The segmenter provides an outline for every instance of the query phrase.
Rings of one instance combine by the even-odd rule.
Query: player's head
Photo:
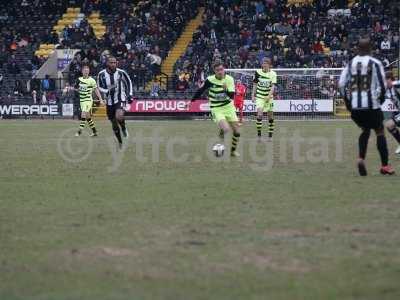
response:
[[[113,72],[116,70],[117,66],[117,61],[115,57],[113,56],[109,56],[107,59],[107,69]]]
[[[360,38],[358,42],[358,54],[361,56],[369,55],[371,52],[371,43],[369,38],[365,37],[361,38]]]
[[[391,88],[392,87],[392,83],[395,79],[395,78],[392,71],[386,71],[385,74],[387,84],[388,88]]]
[[[88,77],[90,73],[90,69],[88,65],[83,65],[82,68],[82,74],[84,77]]]
[[[262,69],[265,70],[269,70],[271,66],[271,59],[267,57],[266,57],[262,59]]]
[[[221,60],[218,60],[213,63],[213,68],[215,75],[219,78],[223,78],[225,75],[225,71],[223,63]]]

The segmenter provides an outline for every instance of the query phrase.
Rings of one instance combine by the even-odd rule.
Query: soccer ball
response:
[[[223,156],[225,150],[225,146],[222,144],[215,144],[212,149],[212,150],[217,158],[218,157],[219,157]]]

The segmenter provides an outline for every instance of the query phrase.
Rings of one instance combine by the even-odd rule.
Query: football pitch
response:
[[[79,122],[55,120],[1,120],[0,125],[0,300],[64,300],[79,299],[92,300],[224,299],[276,299],[280,300],[341,299],[400,299],[400,204],[398,176],[381,176],[378,171],[380,165],[375,145],[375,136],[371,135],[367,159],[368,177],[362,178],[356,173],[355,161],[359,131],[351,121],[278,121],[273,142],[258,142],[254,139],[256,128],[252,121],[242,127],[240,158],[215,158],[210,150],[218,131],[212,121],[146,121],[128,122],[130,134],[127,147],[117,152],[108,121],[97,121],[100,137],[73,137]],[[400,159],[393,155],[396,145],[388,134],[391,164],[400,173]]]

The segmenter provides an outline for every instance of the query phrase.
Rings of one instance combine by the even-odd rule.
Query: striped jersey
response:
[[[128,101],[129,98],[133,96],[133,91],[132,84],[131,80],[129,76],[124,70],[117,68],[114,73],[109,73],[107,69],[100,71],[98,75],[97,82],[99,89],[106,97],[107,105],[111,105],[119,103]]]
[[[392,82],[392,87],[387,89],[386,94],[386,99],[389,99],[395,105],[398,110],[400,110],[400,80],[398,80]]]
[[[261,69],[257,70],[256,70],[254,78],[253,83],[256,84],[256,99],[263,100],[272,99],[273,96],[271,92],[272,92],[273,85],[277,83],[277,75],[275,71],[271,70],[269,72],[265,72]]]
[[[352,110],[358,110],[379,109],[385,98],[386,86],[385,79],[385,75],[382,63],[378,60],[368,55],[362,56],[356,55],[344,69],[341,74],[339,82],[339,88]]]
[[[222,107],[230,103],[234,96],[235,92],[235,87],[234,78],[229,75],[225,75],[223,79],[219,79],[214,75],[207,77],[207,78],[204,84],[196,93],[193,99],[198,99],[205,90],[208,90],[208,99],[210,104],[210,108]]]
[[[95,79],[89,76],[90,77],[85,78],[83,77],[79,77],[76,86],[77,87],[79,96],[80,102],[93,101],[93,96],[92,98],[93,90],[98,87]]]

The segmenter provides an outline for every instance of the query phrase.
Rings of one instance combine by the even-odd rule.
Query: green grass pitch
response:
[[[110,125],[105,121],[97,121],[100,137],[90,140],[87,136],[71,138],[79,124],[75,121],[8,121],[2,120],[0,127],[0,300],[62,300],[81,299],[90,300],[227,299],[280,299],[284,300],[337,299],[400,299],[400,202],[398,177],[378,175],[379,162],[373,134],[370,142],[367,163],[369,176],[361,179],[355,171],[358,130],[350,121],[277,122],[274,143],[254,143],[255,123],[246,123],[242,128],[242,157],[230,161],[212,158],[209,145],[218,132],[211,121],[161,121],[129,122],[130,144],[123,152],[115,152]],[[400,160],[393,155],[396,145],[388,135],[392,165],[400,172]],[[156,134],[163,139],[157,147],[147,142]],[[136,145],[147,138],[140,149]]]

